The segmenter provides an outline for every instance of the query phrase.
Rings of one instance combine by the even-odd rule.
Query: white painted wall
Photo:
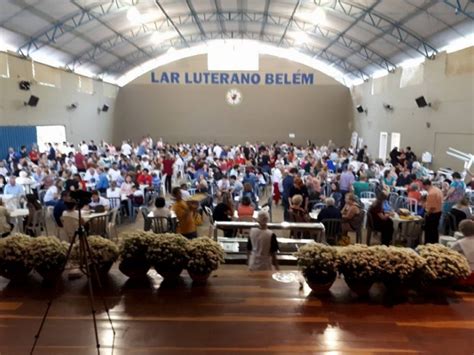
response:
[[[464,166],[461,162],[445,154],[446,148],[450,146],[459,150],[474,153],[474,47],[465,50],[450,54],[442,53],[433,61],[426,61],[423,65],[421,80],[419,74],[414,76],[412,81],[415,85],[400,88],[402,69],[379,79],[375,79],[355,87],[351,91],[354,107],[360,104],[369,111],[361,114],[354,110],[353,124],[354,128],[364,140],[372,156],[378,156],[380,132],[388,132],[389,140],[392,132],[399,132],[401,136],[401,147],[410,146],[420,158],[423,151],[427,151],[433,154],[433,168],[448,167],[458,170]],[[432,103],[434,107],[421,109],[416,106],[415,98],[424,95],[427,101]],[[394,107],[393,111],[388,111],[383,107],[384,103]],[[375,92],[371,94],[373,84]]]
[[[115,103],[118,88],[114,86],[97,81],[92,81],[93,94],[79,93],[78,88],[79,76],[75,74],[56,69],[46,69],[47,75],[61,84],[59,88],[45,86],[37,83],[32,85],[30,91],[21,91],[18,87],[19,80],[33,80],[31,61],[21,59],[11,55],[0,54],[8,58],[9,78],[0,77],[0,125],[28,125],[32,126],[43,125],[65,125],[68,142],[78,143],[82,139],[88,139],[112,141],[113,137],[113,118]],[[25,107],[23,102],[28,100],[30,95],[37,95],[40,99],[37,107]],[[105,104],[110,105],[109,112],[97,114],[97,108]],[[78,104],[78,108],[73,111],[67,110],[67,106],[74,102]],[[43,67],[41,64],[35,63],[36,68]],[[91,80],[84,77],[84,81]]]

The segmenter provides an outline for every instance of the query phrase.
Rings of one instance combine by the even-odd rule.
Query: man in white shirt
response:
[[[82,141],[80,147],[81,154],[85,156],[88,156],[89,152],[89,147],[85,141]]]
[[[103,206],[105,210],[108,210],[110,206],[109,200],[99,195],[98,191],[93,191],[92,193],[91,202],[89,203],[89,207],[92,209],[94,209],[99,206]]]
[[[109,168],[108,172],[111,181],[116,181],[120,178],[121,174],[120,170],[117,167],[117,163],[113,162],[111,168]]]
[[[87,182],[97,182],[99,179],[99,175],[96,170],[92,167],[86,171],[85,177],[84,175],[84,180]]]
[[[216,159],[219,159],[222,153],[222,149],[219,145],[215,145],[213,149],[213,151],[215,155]]]
[[[123,141],[121,148],[121,153],[127,156],[130,156],[132,152],[132,148],[130,144],[126,141]]]

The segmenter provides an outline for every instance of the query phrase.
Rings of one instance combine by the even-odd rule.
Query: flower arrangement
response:
[[[15,235],[0,239],[0,275],[5,277],[11,280],[26,277],[32,269],[33,265],[30,256],[30,247],[33,239],[27,235],[19,234],[15,234]]]
[[[467,278],[470,274],[470,268],[467,259],[461,254],[454,250],[440,244],[427,244],[418,246],[416,250],[419,254],[426,262],[427,269],[432,273],[428,277],[428,279],[432,279],[441,282],[453,282],[461,278]]]
[[[153,238],[157,235],[151,232],[141,231],[137,230],[130,233],[125,234],[121,236],[121,241],[119,245],[119,254],[121,260],[132,258],[142,259],[146,259],[147,254],[148,250],[148,246],[152,243]]]
[[[155,238],[152,239],[150,245],[148,246],[147,257],[148,260],[163,277],[165,272],[166,273],[174,274],[173,276],[178,276],[181,271],[186,267],[188,259],[187,250],[187,245],[189,241],[186,238],[179,234],[165,233],[167,234],[157,234]]]
[[[188,261],[187,266],[188,272],[202,275],[209,274],[219,267],[220,263],[224,263],[224,252],[222,248],[218,243],[207,237],[200,237],[190,241],[187,246]]]
[[[338,256],[337,249],[320,243],[311,243],[302,247],[294,254],[297,258],[297,264],[305,278],[314,282],[324,283],[333,282],[337,272],[339,259]]]
[[[91,251],[91,261],[96,263],[99,271],[103,273],[108,272],[113,263],[118,259],[119,252],[118,248],[116,244],[110,240],[99,236],[89,236],[87,238]],[[73,248],[73,258],[80,262],[79,245],[80,244],[76,243]]]
[[[379,257],[380,255],[375,248],[365,245],[357,244],[345,247],[338,248],[339,262],[339,270],[344,276],[346,278],[357,280],[362,280],[373,281],[379,278],[382,270],[380,266],[380,262]]]
[[[133,278],[145,276],[150,268],[150,264],[147,259],[148,247],[156,236],[157,235],[151,232],[139,231],[138,230],[133,232],[122,235],[121,242],[119,246],[119,253],[121,261],[119,267],[120,271],[129,277]]]
[[[389,246],[391,247],[383,246],[372,247],[378,255],[380,270],[381,281],[400,283],[407,283],[415,281],[419,277],[427,272],[425,260],[418,255],[415,251],[409,248]]]
[[[35,270],[46,279],[49,274],[57,275],[57,273],[61,271],[66,261],[67,252],[69,246],[66,242],[62,242],[58,239],[54,237],[48,237],[45,236],[34,238],[31,243],[31,249],[30,251],[31,261]]]

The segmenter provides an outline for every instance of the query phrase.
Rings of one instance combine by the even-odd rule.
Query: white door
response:
[[[379,149],[379,153],[378,155],[379,159],[385,160],[386,159],[387,151],[388,137],[388,133],[386,132],[380,132]]]
[[[392,132],[391,135],[391,140],[390,151],[394,149],[393,148],[397,147],[398,149],[402,148],[400,146],[401,137],[400,133],[394,132]]]

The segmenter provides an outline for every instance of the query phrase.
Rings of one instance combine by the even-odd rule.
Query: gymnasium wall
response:
[[[116,122],[114,134],[115,141],[127,138],[137,139],[146,134],[150,134],[154,137],[161,137],[168,142],[219,142],[223,144],[243,143],[247,141],[262,141],[269,143],[276,141],[291,141],[302,144],[309,139],[318,144],[326,143],[330,138],[338,144],[348,145],[350,138],[349,124],[352,116],[352,104],[349,89],[327,76],[303,65],[274,57],[260,55],[260,73],[314,73],[315,85],[240,85],[214,84],[206,85],[182,84],[161,84],[151,82],[151,74],[147,73],[120,89],[115,114]],[[207,55],[201,55],[178,61],[156,69],[157,76],[164,72],[179,72],[182,79],[186,72],[207,72]],[[242,92],[243,102],[236,106],[229,105],[225,99],[227,91],[235,86]],[[289,139],[289,133],[295,133],[295,138]]]
[[[113,113],[118,87],[51,67],[36,63],[10,55],[0,52],[0,126],[10,125],[15,126],[65,125],[67,140],[76,144],[83,139],[88,139],[112,141]],[[18,84],[20,80],[34,81],[30,91],[20,91]],[[31,94],[40,98],[37,107],[31,107],[23,106]],[[110,105],[109,111],[98,114],[97,109],[104,104]],[[67,106],[75,102],[79,106],[74,110],[68,110]]]
[[[369,152],[374,156],[378,156],[380,132],[388,132],[390,149],[390,132],[399,132],[401,136],[401,147],[410,145],[418,156],[427,151],[433,154],[433,168],[448,167],[458,170],[463,168],[462,162],[445,154],[446,148],[451,147],[466,152],[474,153],[474,46],[467,49],[449,54],[440,53],[435,60],[428,60],[416,67],[407,69],[399,69],[394,73],[365,83],[352,88],[351,92],[354,106],[361,105],[369,112],[360,114],[354,110],[353,126],[368,146]],[[426,100],[432,103],[432,107],[418,108],[414,99],[422,95],[425,96]],[[385,110],[383,104],[393,105],[393,111]]]

